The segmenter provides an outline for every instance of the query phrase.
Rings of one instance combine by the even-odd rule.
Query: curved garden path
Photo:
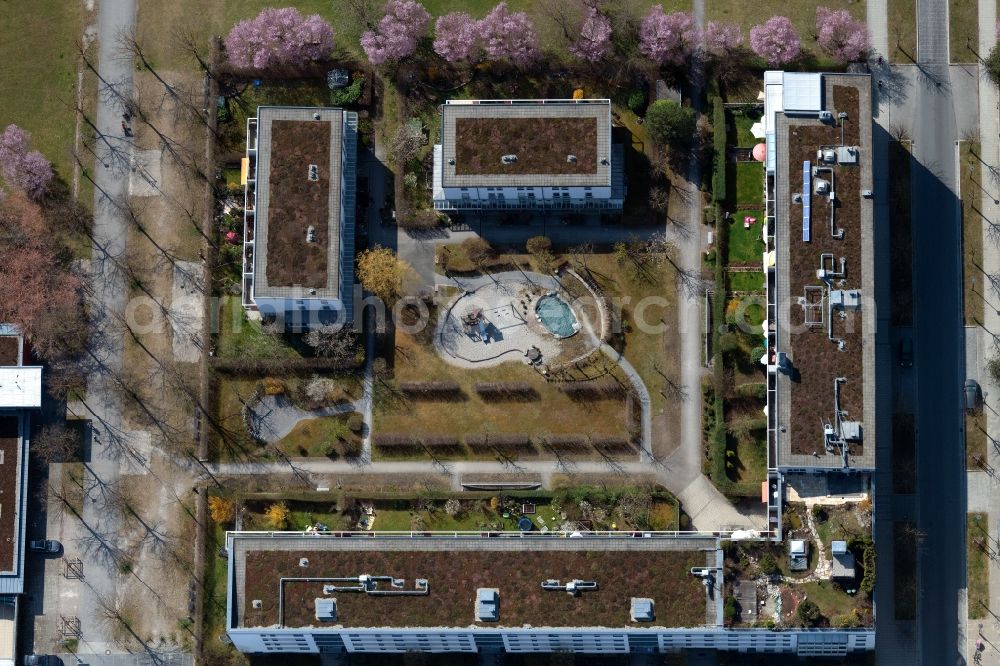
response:
[[[356,402],[341,403],[330,407],[326,407],[313,410],[305,410],[295,405],[284,395],[267,395],[262,397],[252,409],[253,428],[258,438],[271,443],[277,441],[288,435],[300,421],[360,411]]]

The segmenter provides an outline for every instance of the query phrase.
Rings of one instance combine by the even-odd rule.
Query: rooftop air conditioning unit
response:
[[[830,192],[830,185],[829,181],[817,177],[814,181],[814,192],[821,195],[826,194]]]

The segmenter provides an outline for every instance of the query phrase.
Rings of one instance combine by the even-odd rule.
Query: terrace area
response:
[[[776,179],[777,223],[777,304],[788,311],[787,322],[778,317],[777,352],[787,354],[787,364],[771,363],[777,374],[778,455],[780,467],[871,468],[874,464],[874,432],[871,426],[874,415],[874,319],[866,309],[873,291],[872,204],[862,193],[872,187],[870,79],[845,75],[823,75],[825,107],[833,116],[822,121],[815,116],[777,115],[775,140],[779,166]],[[846,147],[859,147],[852,162]]]
[[[721,596],[716,590],[709,596],[702,578],[691,573],[692,567],[720,567],[721,555],[715,539],[510,537],[506,538],[460,537],[410,538],[373,536],[366,538],[235,536],[231,539],[238,626],[314,626],[323,623],[316,620],[316,599],[336,598],[336,627],[488,627],[635,626],[686,627],[715,626]],[[499,590],[499,611],[496,621],[478,622],[475,615],[478,589],[490,588]],[[356,587],[359,582],[333,582],[325,578],[353,578],[361,576],[385,576],[401,580],[376,583],[371,592],[335,590],[323,586]],[[654,617],[651,622],[634,623],[630,618],[632,597],[653,599]],[[580,583],[577,595],[562,589],[543,589],[543,582],[554,580],[561,586],[571,582],[596,583],[596,589]]]

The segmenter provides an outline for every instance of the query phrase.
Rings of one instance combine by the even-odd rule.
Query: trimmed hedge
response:
[[[544,444],[549,448],[556,451],[584,451],[589,448],[587,435],[582,434],[574,434],[570,435],[549,435],[543,438]]]
[[[456,449],[461,448],[461,443],[458,437],[449,435],[430,435],[421,437],[421,443],[428,448],[443,449],[447,448]]]
[[[635,451],[635,446],[628,438],[611,436],[595,437],[591,441],[592,446],[601,451],[608,453],[626,453]]]
[[[451,400],[460,399],[463,394],[460,386],[457,382],[443,381],[411,381],[399,383],[399,390],[409,398],[420,400]]]
[[[765,400],[767,396],[767,387],[765,382],[750,382],[737,385],[735,391],[736,396],[744,398],[752,398]]]
[[[566,394],[571,400],[585,402],[615,399],[621,398],[626,392],[625,388],[615,380],[606,379],[604,380],[567,382],[559,386],[560,391]]]
[[[372,441],[375,446],[384,449],[391,449],[418,448],[419,444],[418,439],[411,434],[401,433],[381,433],[373,436]]]
[[[474,449],[486,450],[495,448],[501,450],[511,451],[528,450],[532,450],[531,439],[527,434],[474,434],[476,435],[466,435],[465,440],[466,445]]]
[[[714,153],[712,183],[713,200],[717,203],[723,202],[726,197],[727,182],[726,165],[726,121],[724,104],[721,97],[714,97],[713,102],[713,141]],[[716,220],[720,216],[716,212]]]
[[[509,401],[525,402],[539,400],[539,393],[527,382],[477,382],[474,386],[474,390],[484,400],[491,401]]]

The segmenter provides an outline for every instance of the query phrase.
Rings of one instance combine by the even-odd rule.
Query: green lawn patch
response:
[[[816,3],[803,0],[764,0],[760,2],[712,2],[706,4],[706,20],[733,22],[737,23],[742,27],[744,35],[748,35],[751,28],[755,25],[763,23],[773,15],[787,16],[792,22],[801,41],[803,49],[822,57],[821,52],[813,36],[816,31]],[[866,17],[865,3],[851,0],[827,0],[820,4],[835,10],[846,9],[856,18],[864,21]],[[825,64],[826,58],[820,57],[821,64]]]
[[[277,442],[277,447],[286,455],[293,457],[356,457],[360,452],[360,438],[348,429],[349,413],[299,421],[289,434]]]
[[[974,0],[952,0],[948,3],[949,15],[949,28],[950,60],[954,63],[976,63],[979,39],[978,10],[978,2]]]
[[[75,124],[76,66],[76,46],[82,35],[83,3],[50,1],[44,2],[4,2],[0,11],[0,88],[0,130],[12,122],[33,133],[32,147],[43,153],[53,164],[58,176],[67,183],[72,183]]]
[[[916,61],[917,57],[916,28],[916,0],[888,0],[887,13],[889,32],[889,58],[891,62],[910,64]]]
[[[762,210],[742,210],[734,212],[728,226],[728,265],[747,266],[761,266],[764,247],[762,236],[764,217]],[[756,218],[756,222],[752,223],[749,227],[744,227],[744,217]]]
[[[988,517],[986,513],[968,513],[967,518],[967,578],[968,600],[968,619],[985,619],[989,611],[989,569],[990,561],[989,552],[994,549],[996,544],[992,540],[989,532]]]
[[[731,292],[764,292],[764,275],[762,271],[731,271],[727,273],[728,289]],[[758,310],[761,307],[757,306]]]
[[[762,114],[755,106],[754,108],[740,109],[731,109],[726,111],[727,115],[731,121],[735,134],[730,133],[736,147],[746,148],[750,148],[762,140],[753,136],[751,129],[752,125],[761,120]]]
[[[982,217],[980,213],[983,193],[979,142],[961,141],[959,158],[962,217],[964,318],[965,324],[971,326],[984,321],[984,283],[983,274],[980,268],[983,264],[983,236]]]
[[[272,335],[264,332],[260,322],[249,320],[238,296],[222,296],[221,301],[219,334],[217,344],[217,356],[221,358],[294,358],[302,356],[295,348],[288,344],[283,336]]]
[[[763,203],[763,181],[764,175],[762,162],[753,162],[739,162],[735,163],[736,177],[736,199],[737,205],[751,205],[759,208]]]

